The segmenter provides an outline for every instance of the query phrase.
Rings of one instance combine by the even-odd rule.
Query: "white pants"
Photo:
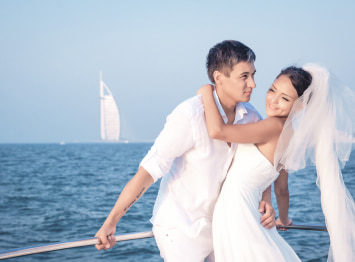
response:
[[[154,236],[161,255],[165,262],[209,262],[214,262],[213,245],[212,236],[210,230],[202,230],[198,236],[194,238],[187,236],[180,230],[175,227],[171,227],[159,226],[154,225],[153,230]]]

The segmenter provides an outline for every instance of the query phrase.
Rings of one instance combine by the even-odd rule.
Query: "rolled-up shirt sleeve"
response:
[[[153,178],[155,182],[169,172],[170,169],[175,159],[181,156],[186,152],[193,147],[194,141],[193,135],[194,133],[193,127],[189,113],[184,107],[180,105],[167,117],[165,125],[163,129],[155,141],[154,144],[148,153],[143,159],[140,164]]]

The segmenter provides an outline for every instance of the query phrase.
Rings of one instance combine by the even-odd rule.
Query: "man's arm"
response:
[[[152,184],[154,180],[150,174],[143,168],[139,166],[139,169],[135,175],[126,185],[117,200],[116,203],[102,226],[95,236],[98,237],[101,242],[102,243],[95,246],[99,250],[111,248],[115,245],[115,238],[112,236],[115,234],[116,228],[118,222],[121,218],[128,210],[146,191]]]
[[[259,204],[259,212],[263,214],[260,219],[260,221],[261,225],[268,229],[270,229],[274,227],[276,225],[275,220],[275,211],[272,206],[271,195],[271,186],[269,186],[263,193],[262,199]]]
[[[175,158],[183,154],[191,148],[193,144],[193,137],[190,124],[190,120],[185,110],[178,106],[167,118],[167,120],[163,129],[159,135],[150,151],[141,162],[138,170],[134,177],[129,181],[121,193],[115,205],[99,231],[96,234],[102,243],[96,246],[98,250],[112,248],[115,244],[115,239],[113,236],[116,230],[117,224],[120,219],[128,210],[145,192],[153,183],[168,172]]]

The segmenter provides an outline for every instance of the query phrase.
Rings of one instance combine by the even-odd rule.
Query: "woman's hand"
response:
[[[279,217],[276,221],[276,225],[277,227],[280,226],[288,226],[292,225],[293,222],[292,219],[288,218],[286,223],[285,223],[282,221],[281,220]],[[282,231],[286,231],[289,229],[284,228],[280,228],[278,230]]]
[[[214,88],[214,86],[209,84],[207,84],[203,86],[198,89],[197,94],[198,95],[202,95],[203,97],[205,93],[208,92],[212,92]]]

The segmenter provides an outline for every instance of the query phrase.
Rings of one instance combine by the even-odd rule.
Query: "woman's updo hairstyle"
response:
[[[283,75],[288,76],[291,81],[292,84],[296,90],[299,97],[303,95],[304,91],[309,87],[312,81],[312,77],[310,73],[301,68],[293,66],[289,66],[281,71],[277,78]]]

